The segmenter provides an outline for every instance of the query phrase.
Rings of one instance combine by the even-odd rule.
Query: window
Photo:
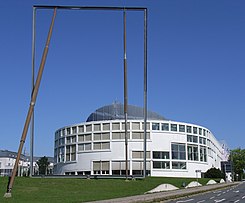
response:
[[[112,123],[112,130],[120,130],[120,123]]]
[[[124,161],[112,161],[112,175],[125,175],[126,173],[126,162]],[[128,169],[130,169],[130,165],[128,161]],[[129,170],[128,173],[129,175]]]
[[[122,123],[122,130],[125,130],[125,123],[126,122]],[[131,129],[130,128],[130,123],[128,121],[127,126],[127,130]]]
[[[84,126],[78,126],[78,132],[84,132]]]
[[[192,127],[191,126],[187,126],[187,133],[192,133]]]
[[[112,132],[112,139],[125,139],[125,133],[117,132]]]
[[[199,135],[202,135],[202,128],[199,128]]]
[[[76,127],[72,127],[72,133],[75,134],[77,133],[77,128]]]
[[[188,156],[188,160],[198,161],[198,146],[194,145],[189,145],[187,146]]]
[[[110,140],[110,133],[94,133],[94,140]]]
[[[172,162],[172,169],[186,169],[186,162]]]
[[[75,161],[76,159],[76,145],[68,145],[70,146],[66,146],[66,161]]]
[[[206,136],[206,131],[207,130],[203,129],[203,135]]]
[[[132,151],[132,158],[139,159],[143,159],[144,157],[144,152],[142,151]],[[150,153],[148,150],[146,153],[146,158],[149,159],[150,159]]]
[[[205,162],[207,162],[207,152],[205,151],[207,151],[206,148],[207,147],[200,146],[200,161]]]
[[[177,124],[171,124],[171,131],[177,131]]]
[[[95,144],[94,142],[93,149],[96,150],[110,149],[110,142],[96,142]]]
[[[101,125],[99,124],[94,124],[94,131],[101,131]]]
[[[198,137],[196,136],[191,135],[187,135],[187,142],[199,143],[198,142]]]
[[[91,132],[92,130],[92,125],[90,124],[91,125],[86,125],[86,132]]]
[[[165,131],[169,131],[169,123],[162,123],[162,130]]]
[[[62,129],[62,136],[65,136],[66,134],[66,133],[65,129]]]
[[[108,175],[109,174],[110,166],[110,162],[108,161],[93,161],[93,170],[94,174]]]
[[[139,122],[135,123],[137,122],[133,122],[132,125],[132,130],[140,130],[140,123]]]
[[[150,130],[150,124],[151,123],[147,122],[146,129],[149,130]],[[144,129],[144,121],[142,124],[142,129]]]
[[[197,134],[197,127],[193,127],[193,134]]]
[[[169,152],[165,151],[153,151],[153,159],[169,159]]]
[[[153,168],[156,169],[170,169],[170,162],[168,161],[153,161]]]
[[[78,135],[78,142],[91,141],[92,139],[92,134],[81,134],[83,135]]]
[[[132,132],[132,139],[144,139],[144,132]],[[150,139],[150,134],[148,131],[146,134],[147,139]]]
[[[71,130],[72,129],[68,128],[65,130],[67,131],[67,135],[71,134]]]
[[[172,159],[174,159],[185,160],[186,158],[186,149],[185,144],[180,144],[176,143],[171,145],[172,151]]]
[[[204,138],[200,137],[199,139],[199,143],[205,145],[206,145],[206,138]]]
[[[152,123],[152,130],[160,130],[159,123]]]
[[[78,151],[87,151],[92,149],[91,144],[92,143],[87,143],[83,144],[79,144],[78,147]]]
[[[179,132],[185,132],[185,125],[179,125]]]

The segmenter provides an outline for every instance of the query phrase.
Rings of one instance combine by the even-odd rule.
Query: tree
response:
[[[207,170],[204,175],[205,178],[224,178],[224,175],[220,169],[215,168],[211,168]]]
[[[238,149],[231,150],[229,159],[233,164],[233,171],[235,176],[235,180],[241,180],[243,178],[245,167],[245,149],[237,148]],[[238,174],[238,178],[237,176]]]
[[[48,162],[48,158],[45,156],[41,158],[37,161],[37,163],[39,167],[39,174],[42,175],[47,175],[47,169],[50,163]]]

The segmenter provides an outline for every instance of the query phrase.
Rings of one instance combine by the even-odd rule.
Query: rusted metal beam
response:
[[[4,196],[5,197],[11,197],[11,193],[15,178],[22,151],[26,138],[28,130],[32,115],[36,100],[40,84],[42,77],[42,75],[48,52],[48,50],[52,33],[55,19],[56,15],[57,8],[54,8],[54,11],[48,35],[43,53],[41,62],[38,73],[37,77],[33,91],[30,104],[23,131],[19,147],[18,152],[15,163],[12,173],[10,181],[8,185],[7,191]]]

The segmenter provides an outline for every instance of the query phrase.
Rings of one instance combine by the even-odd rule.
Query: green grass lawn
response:
[[[57,178],[34,178],[16,177],[14,185],[12,191],[12,197],[7,199],[2,196],[6,193],[7,181],[8,181],[7,177],[0,177],[0,192],[1,190],[0,202],[3,203],[7,202],[12,203],[14,202],[19,203],[35,202],[36,203],[40,202],[53,203],[70,203],[91,201],[107,199],[143,194],[161,184],[165,183],[169,183],[181,188],[184,181],[187,184],[192,181],[197,179],[175,178],[167,178],[149,177],[145,179],[139,180],[132,180],[126,181],[122,179],[79,179]],[[206,184],[209,179],[199,179],[199,183]]]

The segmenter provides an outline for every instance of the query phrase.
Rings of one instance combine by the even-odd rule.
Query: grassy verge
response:
[[[41,203],[45,202],[60,203],[72,203],[83,202],[107,199],[143,194],[161,184],[165,183],[169,183],[181,188],[184,181],[187,184],[196,179],[176,178],[165,178],[149,177],[143,180],[135,180],[126,181],[122,179],[84,179],[40,178],[32,178],[16,177],[14,186],[12,192],[12,198],[7,199],[2,196],[6,193],[7,181],[7,177],[1,177],[0,180],[0,202],[17,203],[26,203],[30,202]],[[199,179],[199,182],[203,184],[203,185],[207,183],[208,179]]]

